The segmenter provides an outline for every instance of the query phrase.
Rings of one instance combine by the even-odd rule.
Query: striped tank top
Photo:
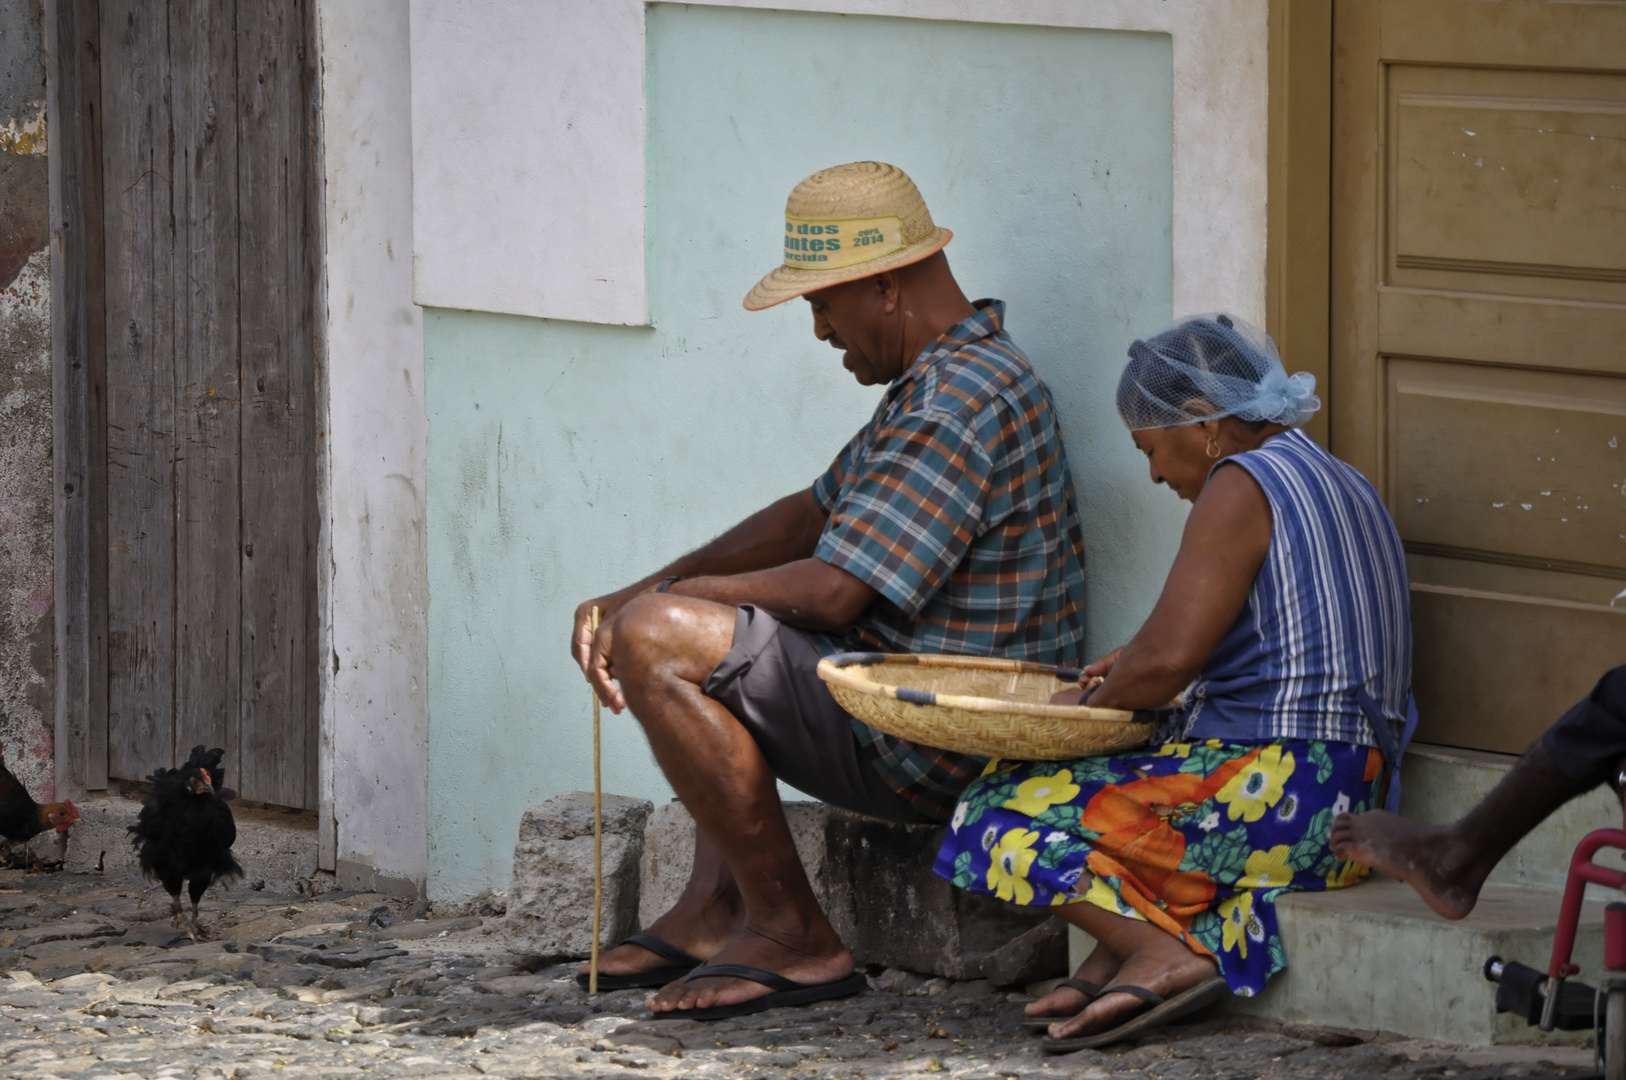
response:
[[[1380,748],[1389,757],[1407,734],[1412,656],[1408,577],[1403,550],[1395,525],[1374,488],[1355,469],[1333,457],[1299,428],[1269,438],[1259,449],[1229,457],[1215,466],[1235,464],[1247,470],[1267,496],[1273,519],[1269,550],[1241,613],[1208,660],[1187,696],[1185,733],[1188,738],[1248,742],[1294,739],[1328,740]],[[1380,715],[1390,730],[1376,731],[1373,718]]]

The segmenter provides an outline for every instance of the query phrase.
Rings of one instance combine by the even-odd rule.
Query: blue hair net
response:
[[[1117,408],[1130,430],[1188,425],[1229,416],[1249,421],[1267,421],[1294,427],[1307,421],[1320,407],[1313,374],[1301,372],[1288,377],[1269,335],[1244,321],[1226,314],[1185,316],[1157,333],[1133,343],[1117,390]]]

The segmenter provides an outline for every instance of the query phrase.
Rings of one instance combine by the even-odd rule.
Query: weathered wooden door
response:
[[[225,747],[228,783],[246,798],[295,807],[315,807],[317,799],[316,407],[318,235],[314,153],[315,111],[311,12],[307,0],[100,0],[100,155],[101,159],[106,360],[106,768],[108,778],[132,780],[182,759],[195,743]]]
[[[1626,585],[1626,3],[1578,0],[1340,0],[1335,9],[1331,407],[1332,449],[1379,484],[1405,540],[1413,584],[1416,688],[1425,740],[1497,751],[1520,752],[1608,668],[1626,661],[1626,606],[1611,606]]]

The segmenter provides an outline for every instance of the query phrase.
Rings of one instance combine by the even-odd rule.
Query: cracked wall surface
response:
[[[0,0],[0,739],[8,768],[42,801],[54,796],[54,685],[51,473],[52,437],[50,285],[45,65],[42,0]]]

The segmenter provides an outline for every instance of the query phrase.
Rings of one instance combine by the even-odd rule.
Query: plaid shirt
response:
[[[886,391],[871,422],[852,439],[811,491],[829,518],[814,555],[858,577],[880,594],[845,640],[826,638],[818,643],[827,653],[847,649],[1002,656],[1038,662],[1077,664],[1083,659],[1084,551],[1072,483],[1049,392],[1002,327],[1004,304],[984,300],[976,313],[949,329]],[[925,812],[947,820],[960,791],[983,770],[987,759],[916,746],[854,721],[855,735],[879,754],[876,766],[895,789]]]

